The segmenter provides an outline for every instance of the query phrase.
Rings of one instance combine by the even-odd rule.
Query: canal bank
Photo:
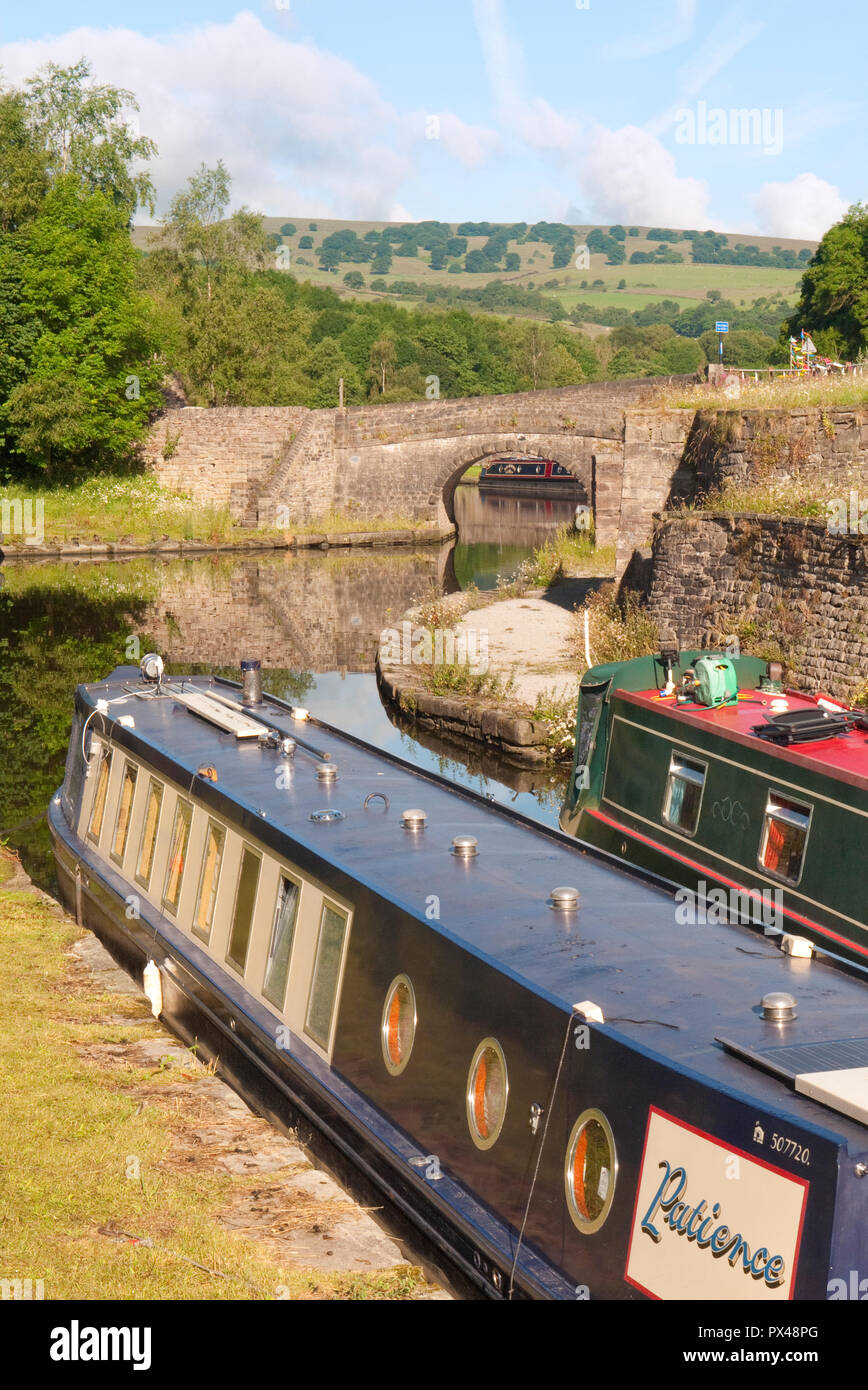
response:
[[[475,597],[470,608],[464,595],[451,596],[434,616],[417,605],[407,611],[399,624],[381,633],[375,668],[383,702],[411,725],[453,742],[483,745],[518,766],[565,762],[571,758],[581,664],[575,650],[575,611],[606,579],[599,577],[563,578],[545,589],[528,590],[517,597],[503,597],[499,592]]]
[[[19,863],[0,849],[0,985],[8,1005],[0,1021],[0,1062],[8,1079],[0,1097],[3,1132],[3,1244],[0,1279],[9,1281],[10,1295],[55,1299],[428,1299],[446,1296],[407,1258],[398,1243],[322,1169],[295,1135],[284,1136],[247,1108],[245,1102],[155,1020],[139,991],[90,933],[81,931],[50,896],[35,889]]]
[[[374,531],[321,531],[300,533],[274,538],[243,539],[218,543],[165,539],[148,543],[123,540],[106,541],[96,536],[90,544],[74,539],[37,542],[3,540],[0,561],[47,559],[88,559],[109,560],[148,555],[183,556],[236,553],[241,555],[279,551],[359,547],[363,548],[420,545],[438,545],[455,538],[456,528],[443,531],[433,526]]]

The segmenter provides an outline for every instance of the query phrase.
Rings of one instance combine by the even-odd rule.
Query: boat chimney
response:
[[[242,705],[250,707],[262,703],[262,691],[261,660],[241,660],[242,682]]]

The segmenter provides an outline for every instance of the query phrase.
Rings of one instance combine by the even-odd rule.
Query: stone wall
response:
[[[693,469],[685,465],[684,452],[695,414],[693,409],[670,410],[634,408],[626,411],[622,484],[618,504],[616,574],[623,574],[635,547],[643,545],[650,537],[653,515],[677,501],[692,497],[696,489],[696,476]]]
[[[726,484],[745,485],[774,479],[778,483],[820,483],[830,497],[847,494],[849,487],[868,483],[868,410],[851,407],[813,407],[790,410],[698,411],[691,428],[687,445],[685,463],[694,471],[700,492]]]
[[[717,645],[725,636],[738,635],[745,652],[785,659],[791,684],[847,698],[868,679],[868,544],[863,536],[831,535],[823,521],[763,516],[692,513],[685,516],[656,517],[648,608],[661,630],[674,630],[683,648]]]
[[[230,407],[215,409],[180,407],[166,411],[154,424],[145,443],[144,456],[159,482],[172,490],[189,493],[204,506],[229,507],[234,519],[245,521],[255,496],[277,465],[310,412],[304,407]]]

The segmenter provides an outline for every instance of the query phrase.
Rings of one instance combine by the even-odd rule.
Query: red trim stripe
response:
[[[687,857],[596,809],[587,808],[586,813],[622,833],[627,835],[690,868],[711,876],[731,888],[752,897],[761,896],[760,890],[747,888],[736,881],[700,862]],[[790,908],[784,907],[785,916],[867,957],[868,948],[860,946],[850,938],[839,934]]]

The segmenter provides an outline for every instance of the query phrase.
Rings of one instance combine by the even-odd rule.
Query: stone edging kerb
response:
[[[516,709],[493,704],[477,697],[441,696],[432,693],[423,685],[415,666],[385,664],[382,659],[382,643],[379,643],[375,664],[376,679],[384,702],[405,718],[447,739],[470,740],[483,744],[514,762],[539,765],[550,761],[549,739],[550,727],[547,721],[532,718]],[[477,607],[499,602],[498,596],[480,595]],[[417,610],[410,607],[400,621],[414,621]]]
[[[235,543],[215,544],[197,541],[161,541],[148,544],[131,542],[94,542],[88,545],[66,541],[51,541],[36,545],[5,542],[0,551],[0,562],[21,559],[69,558],[120,559],[140,555],[187,555],[217,553],[265,552],[315,548],[380,547],[441,544],[457,535],[454,527],[445,531],[433,526],[425,528],[343,533],[305,533],[278,539],[246,540]]]

